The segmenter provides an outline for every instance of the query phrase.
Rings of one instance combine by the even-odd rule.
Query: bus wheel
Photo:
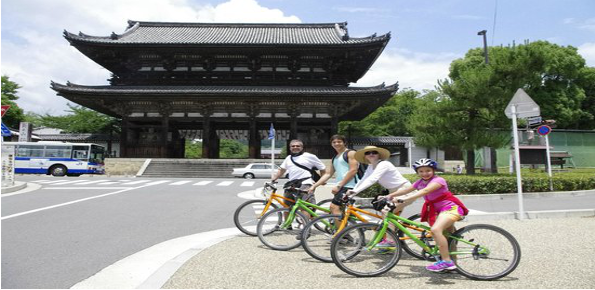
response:
[[[67,169],[65,166],[61,165],[56,165],[52,167],[51,166],[50,171],[51,175],[56,176],[62,176],[66,175],[67,171]]]

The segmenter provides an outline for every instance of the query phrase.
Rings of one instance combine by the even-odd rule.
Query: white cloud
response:
[[[578,47],[578,53],[585,58],[587,66],[595,67],[595,43],[586,43]]]
[[[356,85],[359,86],[368,86],[377,85],[386,81],[388,85],[398,81],[400,89],[409,88],[417,90],[434,89],[437,84],[437,81],[448,77],[450,64],[454,59],[462,57],[452,54],[446,54],[438,55],[414,53],[409,51],[401,50],[385,50],[368,72]]]
[[[2,5],[2,73],[20,85],[18,104],[27,111],[32,111],[37,113],[64,114],[66,100],[49,88],[51,80],[61,83],[70,82],[87,85],[105,85],[110,75],[108,71],[91,60],[69,45],[62,35],[63,29],[75,33],[81,31],[87,34],[101,36],[110,35],[112,31],[122,33],[127,25],[127,20],[175,22],[237,22],[298,23],[302,21],[296,16],[286,15],[280,10],[260,6],[256,0],[232,0],[215,6],[193,4],[186,0],[113,0],[91,1],[69,0],[4,0]]]

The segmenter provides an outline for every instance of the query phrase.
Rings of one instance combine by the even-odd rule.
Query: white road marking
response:
[[[202,181],[198,182],[192,185],[198,185],[200,186],[208,184],[214,182],[212,181]]]
[[[64,180],[49,180],[43,183],[47,184],[51,184],[64,182]]]
[[[243,182],[240,186],[252,186],[256,183],[253,181],[245,181],[247,182]]]
[[[54,183],[51,185],[58,185],[69,184],[73,184],[75,183],[89,181],[87,180],[73,180],[75,181],[70,180],[68,181],[63,181]]]
[[[107,185],[119,183],[119,181],[115,181],[117,182],[107,182],[99,183],[96,185]]]
[[[160,181],[156,181],[145,184],[145,186],[155,185],[165,183],[170,182],[170,180],[158,180]]]
[[[234,181],[224,181],[220,183],[215,186],[227,186],[231,185]]]
[[[31,182],[40,183],[44,183],[59,182],[55,180],[49,180],[45,179],[47,180],[39,180],[33,181]]]
[[[107,180],[98,180],[90,181],[77,184],[80,185],[85,185],[97,183],[110,181],[106,179]]]
[[[77,190],[96,189],[128,189],[133,187],[48,187],[43,189],[54,190]]]
[[[124,185],[131,185],[138,184],[146,182],[148,182],[151,180],[137,180],[139,181],[127,182],[129,183],[124,183]]]
[[[190,180],[186,180],[184,181],[180,181],[169,184],[171,185],[181,185],[191,182]]]
[[[146,186],[147,185],[143,185],[143,186],[128,188],[109,193],[104,194],[86,198],[76,200],[64,203],[54,205],[46,207],[36,209],[23,212],[10,215],[0,218],[0,220],[4,220],[9,219],[20,216],[29,214],[46,210],[64,206],[81,202],[108,196],[132,190],[141,188]],[[55,188],[58,189],[65,189],[63,188]]]

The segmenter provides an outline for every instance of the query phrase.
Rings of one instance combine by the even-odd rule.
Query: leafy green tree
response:
[[[582,110],[589,115],[581,119],[578,124],[578,128],[583,129],[595,129],[595,67],[586,67],[581,70],[579,79],[579,83],[581,87],[585,93],[585,98],[582,103]]]
[[[18,106],[15,101],[20,98],[17,95],[18,90],[20,87],[16,82],[10,81],[8,76],[1,76],[1,105],[10,105],[10,108],[5,114],[2,118],[2,122],[6,125],[12,128],[18,129],[21,121],[25,121],[25,117],[23,109]]]
[[[220,158],[247,158],[248,154],[248,148],[247,144],[242,143],[236,140],[220,139]]]
[[[418,98],[420,93],[414,90],[405,90],[396,94],[382,106],[362,120],[360,121],[344,121],[339,123],[339,133],[344,135],[357,136],[410,136],[411,132],[407,129],[406,124],[409,118],[416,109],[419,102]]]
[[[186,140],[185,149],[185,158],[201,158],[202,156],[202,142],[193,142],[190,140]]]
[[[490,47],[489,52],[490,64],[485,64],[482,49],[471,49],[464,58],[452,62],[448,79],[439,81],[438,96],[425,96],[435,103],[427,102],[416,111],[409,125],[416,138],[416,142],[423,146],[444,148],[452,145],[467,151],[467,174],[474,174],[474,149],[485,147],[500,147],[509,141],[507,137],[489,132],[495,128],[510,128],[510,120],[504,115],[504,109],[518,88],[523,88],[540,106],[543,119],[556,119],[559,128],[582,128],[592,120],[592,114],[582,105],[585,99],[585,88],[591,79],[590,70],[585,69],[585,61],[572,46],[563,47],[543,41],[508,47]]]
[[[65,110],[71,114],[60,116],[53,116],[46,113],[45,115],[29,115],[30,119],[36,124],[42,126],[61,129],[68,133],[116,133],[120,132],[120,123],[118,119],[81,106],[68,104],[69,110]]]

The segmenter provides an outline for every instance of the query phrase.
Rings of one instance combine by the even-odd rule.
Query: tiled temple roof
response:
[[[348,45],[387,42],[390,38],[390,33],[379,36],[374,35],[358,38],[349,36],[346,23],[304,24],[242,24],[220,23],[185,23],[129,21],[129,25],[126,31],[121,34],[114,33],[110,36],[101,37],[88,35],[81,32],[74,34],[64,30],[64,36],[70,41],[79,41],[92,43],[115,44],[167,44],[190,45],[196,44],[205,45],[253,45],[257,46],[262,45]]]
[[[176,95],[187,94],[198,94],[247,95],[284,95],[288,94],[295,95],[322,95],[326,96],[337,95],[359,95],[368,93],[389,92],[395,93],[398,88],[398,83],[386,87],[384,84],[372,87],[349,87],[337,86],[333,87],[329,86],[320,87],[312,86],[304,87],[306,86],[86,86],[69,83],[65,85],[53,82],[51,84],[53,89],[59,92],[63,92],[89,94],[97,93],[121,95],[126,94],[172,94]]]

